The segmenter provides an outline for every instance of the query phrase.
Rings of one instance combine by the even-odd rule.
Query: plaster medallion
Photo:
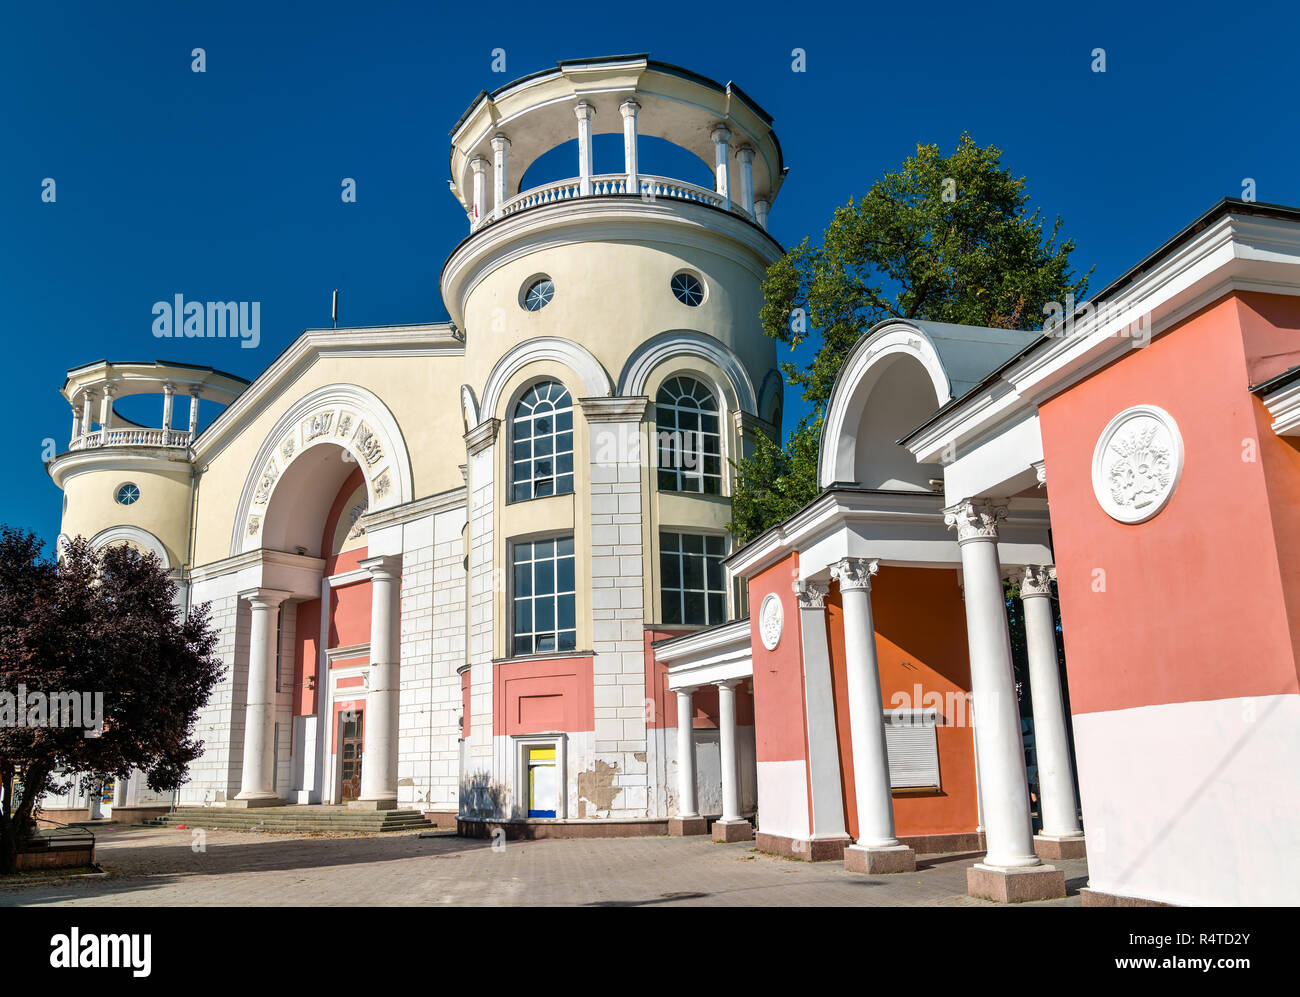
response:
[[[760,607],[759,625],[760,635],[764,646],[768,651],[775,650],[779,643],[784,629],[784,612],[780,598],[774,593],[769,593],[764,599]]]
[[[1112,518],[1122,523],[1137,524],[1153,518],[1167,505],[1178,485],[1184,465],[1183,443],[1177,424],[1169,414],[1156,406],[1138,405],[1123,411],[1108,424],[1097,442],[1092,462],[1092,481],[1095,495],[1103,510]]]

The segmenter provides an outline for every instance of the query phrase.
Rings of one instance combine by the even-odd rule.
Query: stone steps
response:
[[[256,831],[299,832],[304,831],[363,833],[429,829],[434,825],[418,810],[358,811],[340,807],[294,806],[241,809],[216,807],[206,808],[181,808],[163,817],[146,822],[153,826],[172,827],[182,824],[192,828]]]

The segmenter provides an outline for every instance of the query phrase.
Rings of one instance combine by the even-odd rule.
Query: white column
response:
[[[1061,688],[1051,598],[1051,583],[1055,577],[1055,568],[1051,566],[1027,566],[1019,589],[1023,605],[1043,824],[1042,833],[1052,837],[1079,837],[1082,833],[1075,804],[1075,787],[1070,762],[1064,702]]]
[[[693,688],[677,689],[677,744],[678,766],[678,818],[699,817],[697,796],[693,731]]]
[[[729,162],[729,147],[730,131],[725,125],[719,124],[712,130],[711,137],[715,145],[715,189],[722,199],[722,207],[729,209],[730,205],[728,172]]]
[[[737,755],[735,689],[740,680],[727,680],[717,683],[719,707],[720,758],[723,814],[720,823],[727,824],[747,823],[741,818]]]
[[[170,442],[170,431],[172,427],[175,386],[169,382],[163,385],[164,401],[162,423],[164,445]]]
[[[627,193],[634,194],[639,192],[638,152],[637,135],[637,115],[641,105],[634,99],[630,99],[620,104],[620,111],[623,117],[624,133],[624,151]]]
[[[70,445],[81,435],[81,411],[74,407],[72,409],[72,427]]]
[[[259,587],[239,594],[250,603],[251,621],[241,788],[235,799],[249,806],[279,802],[272,787],[275,759],[273,755],[275,708],[275,667],[276,663],[277,613],[281,604],[291,593]]]
[[[765,231],[768,226],[769,201],[765,199],[757,199],[754,204],[754,212],[755,220]]]
[[[501,218],[507,195],[507,152],[511,143],[505,135],[498,133],[491,141],[493,157],[494,218]]]
[[[998,550],[998,520],[1006,517],[1006,503],[988,499],[967,500],[945,510],[945,523],[957,529],[963,573],[972,691],[977,719],[975,727],[987,852],[983,865],[1010,868],[1040,865],[1033,847],[1025,762]]]
[[[473,198],[472,211],[472,227],[479,225],[485,217],[486,205],[486,192],[488,161],[480,156],[474,158],[470,164],[473,176],[472,185]]]
[[[754,211],[753,169],[754,149],[748,145],[744,145],[737,150],[737,156],[740,166],[741,205],[744,210],[752,215]]]
[[[115,778],[112,802],[113,809],[116,810],[127,806],[127,800],[129,781],[129,777],[125,778],[119,776]]]
[[[589,196],[592,192],[592,141],[591,120],[595,114],[595,108],[586,101],[580,101],[573,110],[578,121],[578,137],[580,196]]]
[[[103,387],[100,402],[100,414],[99,421],[101,428],[106,430],[112,427],[112,400],[115,390],[112,385],[107,384]]]
[[[370,572],[372,613],[371,619],[368,688],[364,719],[364,744],[359,805],[366,809],[391,809],[397,806],[399,698],[400,682],[400,557],[389,555],[361,560],[360,565]]]
[[[878,571],[878,561],[847,557],[831,567],[832,576],[838,580],[842,600],[849,711],[858,829],[857,844],[869,848],[891,848],[899,845],[895,832],[881,689],[870,595],[871,577]]]
[[[95,395],[94,390],[88,389],[82,394],[82,418],[81,425],[83,435],[88,434],[92,431],[92,406]]]

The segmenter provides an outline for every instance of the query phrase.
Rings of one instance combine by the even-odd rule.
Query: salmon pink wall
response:
[[[322,537],[321,547],[322,555],[325,559],[325,574],[328,576],[352,570],[358,567],[360,562],[368,556],[365,545],[340,554],[333,550],[333,543],[340,517],[344,514],[346,502],[356,489],[366,482],[364,476],[359,466],[349,475],[336,496],[327,517]]]
[[[1265,294],[1251,292],[1236,294],[1237,320],[1241,329],[1249,384],[1257,384],[1275,377],[1300,362],[1300,300],[1294,296]]]
[[[300,603],[297,608],[294,657],[294,676],[295,690],[294,709],[297,716],[314,715],[317,711],[318,690],[310,687],[318,676],[320,633],[320,620],[321,600],[317,598]]]
[[[329,646],[333,648],[368,642],[370,638],[371,606],[371,585],[369,581],[360,581],[353,584],[330,588],[330,623],[328,632]]]
[[[594,730],[593,677],[593,659],[589,657],[567,657],[552,659],[507,661],[495,667],[493,695],[494,713],[494,731],[508,735],[556,731],[574,733]]]
[[[1297,673],[1273,523],[1276,511],[1292,516],[1297,492],[1295,457],[1269,438],[1252,394],[1238,301],[1231,295],[1189,317],[1178,326],[1040,406],[1039,413],[1049,482],[1063,631],[1072,710],[1078,714],[1151,705],[1297,692]],[[1134,526],[1108,518],[1092,493],[1091,466],[1094,445],[1109,421],[1125,408],[1145,402],[1166,409],[1179,425],[1186,453],[1181,481],[1169,504],[1153,519]],[[1244,336],[1256,348],[1273,338],[1257,327]],[[1279,474],[1271,495],[1265,471],[1268,464]],[[1242,459],[1253,445],[1265,459]]]
[[[924,708],[926,694],[936,693],[956,706],[936,730],[941,785],[937,792],[897,791],[893,793],[896,833],[905,836],[972,832],[978,824],[973,735],[965,699],[971,684],[963,602],[954,571],[884,566],[873,580],[870,594],[882,691],[882,709],[899,706]],[[856,802],[847,696],[847,671],[844,650],[843,610],[838,586],[834,584],[826,600],[827,637],[830,650],[837,734],[847,823],[852,836],[857,836]],[[922,701],[916,701],[916,686],[920,686]]]
[[[754,720],[756,739],[756,759],[758,763],[801,760],[807,763],[806,710],[802,664],[802,642],[799,607],[791,586],[798,573],[798,554],[791,554],[755,577],[750,581],[751,639],[753,658]],[[781,599],[785,622],[783,634],[776,648],[769,652],[758,633],[758,608],[769,593],[774,593]]]

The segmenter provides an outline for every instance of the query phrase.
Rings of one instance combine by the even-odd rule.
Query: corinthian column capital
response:
[[[977,540],[998,540],[998,521],[1006,518],[1008,510],[1005,499],[978,498],[963,501],[944,509],[944,522],[950,528],[956,528],[959,543]]]
[[[793,582],[793,590],[799,602],[801,609],[824,609],[824,600],[830,589],[827,583],[801,579]]]
[[[879,561],[875,559],[853,558],[844,558],[830,568],[831,576],[839,582],[841,591],[850,590],[870,590],[872,576],[878,573]]]
[[[1056,578],[1056,567],[1049,565],[1038,566],[1030,565],[1024,568],[1023,576],[1020,582],[1020,595],[1022,599],[1037,596],[1051,596],[1051,584]]]

